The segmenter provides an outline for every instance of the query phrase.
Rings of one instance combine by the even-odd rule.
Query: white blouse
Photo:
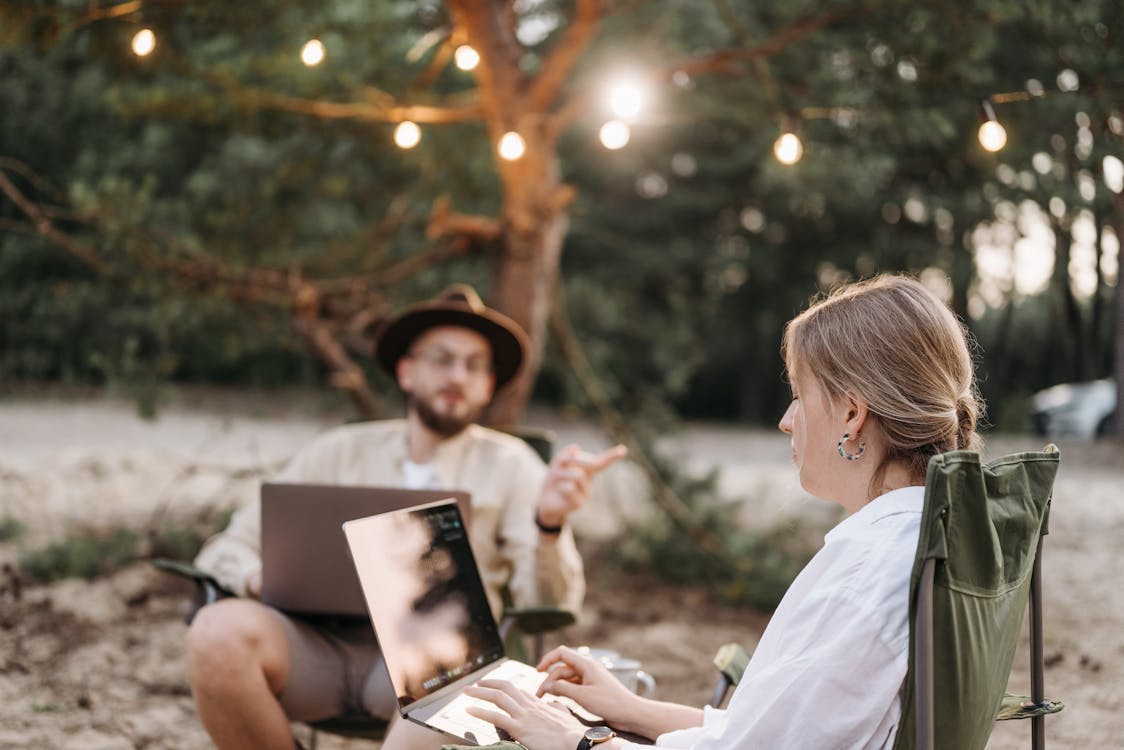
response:
[[[873,749],[892,747],[901,715],[901,691],[908,664],[909,582],[919,534],[924,487],[909,487],[880,496],[840,523],[825,536],[825,545],[796,578],[776,610],[726,710],[705,709],[703,726],[667,733],[658,738],[657,746],[682,750]],[[640,750],[644,746],[627,744],[630,749]]]

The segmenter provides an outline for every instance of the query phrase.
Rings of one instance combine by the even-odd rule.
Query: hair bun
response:
[[[982,443],[981,439],[976,429],[980,408],[980,403],[977,397],[971,392],[961,393],[957,400],[956,407],[957,420],[958,424],[957,431],[957,449],[978,450]]]

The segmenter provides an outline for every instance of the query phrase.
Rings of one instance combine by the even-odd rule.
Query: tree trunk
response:
[[[553,48],[535,76],[526,75],[522,67],[524,51],[515,35],[511,4],[502,0],[448,0],[447,4],[458,27],[464,30],[468,42],[481,54],[481,62],[474,72],[501,187],[502,200],[499,251],[493,265],[490,303],[524,327],[530,338],[530,349],[521,375],[498,396],[485,417],[488,424],[509,425],[517,423],[529,398],[540,366],[560,263],[563,242],[569,226],[566,210],[573,191],[561,183],[557,149],[560,116],[554,108],[569,70],[594,33],[600,12],[598,3],[586,0],[576,3],[575,15],[564,39]],[[518,159],[504,160],[495,149],[501,138],[510,131],[522,137],[526,151]]]
[[[492,424],[511,425],[518,421],[528,400],[541,365],[543,350],[558,277],[563,243],[570,224],[560,198],[566,191],[560,183],[556,151],[552,142],[543,143],[541,134],[523,129],[528,151],[519,161],[500,167],[504,185],[503,232],[500,251],[493,267],[492,303],[523,326],[531,340],[526,363],[519,376],[497,397],[487,415]]]
[[[1088,349],[1088,361],[1085,366],[1094,379],[1102,375],[1102,356],[1103,330],[1105,323],[1105,299],[1108,295],[1108,287],[1104,277],[1102,260],[1104,256],[1103,244],[1104,218],[1102,210],[1094,203],[1093,216],[1095,228],[1094,255],[1096,285],[1091,303],[1090,320],[1090,345]]]
[[[1124,442],[1124,264],[1118,264],[1117,278],[1115,290],[1115,315],[1114,366],[1113,370],[1117,392],[1115,425],[1110,431],[1117,441]],[[1124,194],[1115,194],[1114,199],[1114,207],[1113,226],[1119,242],[1124,243]]]
[[[1085,344],[1080,311],[1073,293],[1069,269],[1072,239],[1068,228],[1056,223],[1054,227],[1055,243],[1054,297],[1055,338],[1061,349],[1061,356],[1055,358],[1055,382],[1089,379],[1083,369],[1085,359]]]

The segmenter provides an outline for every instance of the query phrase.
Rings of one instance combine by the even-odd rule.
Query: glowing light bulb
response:
[[[522,157],[525,152],[526,146],[524,139],[517,132],[509,131],[502,136],[498,145],[498,153],[504,160],[513,161]]]
[[[137,32],[133,37],[131,43],[132,51],[139,57],[146,57],[154,51],[156,44],[156,38],[154,33],[151,29],[145,28]]]
[[[394,134],[395,145],[403,149],[410,149],[416,146],[420,142],[421,134],[420,127],[412,121],[402,121],[395,129]]]
[[[981,124],[978,131],[978,138],[981,145],[984,149],[990,152],[996,152],[1002,149],[1007,143],[1007,134],[1005,129],[997,120],[989,120]]]
[[[325,59],[326,54],[326,50],[322,42],[318,39],[314,38],[305,43],[302,48],[300,53],[300,57],[302,61],[306,66],[311,67],[318,65]]]
[[[476,68],[480,61],[480,55],[474,48],[468,45],[459,45],[454,52],[454,60],[456,67],[463,71],[470,71]]]
[[[629,80],[621,80],[611,86],[608,93],[608,98],[610,109],[615,115],[623,120],[632,120],[639,114],[644,102],[644,91],[636,82]]]
[[[629,141],[631,135],[629,126],[625,123],[619,120],[612,120],[607,122],[600,128],[599,137],[602,144],[605,148],[612,150],[617,150],[624,147]]]
[[[784,132],[774,143],[774,154],[778,161],[786,165],[793,165],[801,159],[803,152],[803,146],[801,141],[795,133],[791,132]]]

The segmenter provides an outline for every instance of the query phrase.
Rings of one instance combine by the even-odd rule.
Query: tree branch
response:
[[[332,385],[348,392],[362,415],[368,417],[378,416],[381,411],[380,401],[368,385],[365,373],[348,354],[346,350],[332,333],[330,326],[317,316],[314,311],[316,307],[315,299],[309,299],[306,309],[299,311],[294,323],[296,330],[304,339],[309,347],[332,371],[330,378]],[[300,296],[314,297],[316,292],[312,291],[307,295]]]
[[[69,254],[96,271],[104,272],[109,264],[92,249],[56,228],[53,223],[36,204],[25,196],[0,168],[0,189],[26,216],[39,234],[63,249]]]
[[[571,326],[566,308],[564,290],[560,289],[555,296],[555,302],[550,319],[552,337],[612,439],[627,446],[629,451],[629,458],[641,468],[651,485],[653,499],[703,552],[720,561],[726,561],[722,543],[713,533],[701,525],[689,507],[663,476],[641,442],[622,416],[613,408],[611,401],[594,372],[581,344]]]
[[[228,93],[247,97],[256,108],[285,111],[308,115],[324,119],[347,119],[365,122],[400,122],[406,119],[425,124],[437,124],[480,120],[484,114],[479,102],[471,101],[464,104],[446,106],[432,105],[412,105],[376,104],[365,102],[335,102],[301,98],[280,94],[260,88],[242,87],[225,81],[222,85]]]
[[[83,18],[83,23],[90,23],[102,20],[116,18],[134,13],[140,11],[144,3],[140,0],[130,0],[130,1],[108,6],[99,7],[91,3],[91,7]]]
[[[595,36],[602,16],[601,0],[578,0],[574,16],[563,37],[551,51],[538,74],[533,81],[527,98],[532,112],[544,113],[551,109],[558,98],[561,89],[576,64]]]
[[[698,75],[704,73],[741,71],[737,63],[774,56],[789,46],[819,30],[841,20],[870,11],[870,2],[862,2],[802,17],[787,24],[775,32],[765,41],[755,46],[722,50],[695,57],[667,68],[668,73],[682,71],[690,75]]]
[[[644,81],[653,83],[666,81],[674,73],[682,71],[692,75],[721,72],[743,74],[745,69],[739,63],[746,61],[758,62],[777,54],[796,42],[821,28],[869,9],[867,2],[797,19],[776,32],[766,41],[756,46],[722,50],[664,66],[643,77]],[[551,137],[556,138],[577,119],[590,109],[596,96],[601,95],[588,88],[579,95],[569,98],[550,118],[549,130]],[[772,82],[767,73],[759,69],[757,74],[767,76],[766,87]],[[775,99],[775,85],[770,95]]]
[[[433,240],[448,237],[463,236],[482,241],[493,241],[502,235],[502,223],[494,218],[456,213],[452,211],[448,196],[443,196],[435,202],[426,231],[426,238]]]
[[[434,247],[425,252],[412,255],[396,264],[388,267],[379,272],[377,276],[380,285],[387,287],[392,286],[414,276],[424,269],[434,266],[443,261],[466,254],[469,247],[465,244],[454,242]]]

